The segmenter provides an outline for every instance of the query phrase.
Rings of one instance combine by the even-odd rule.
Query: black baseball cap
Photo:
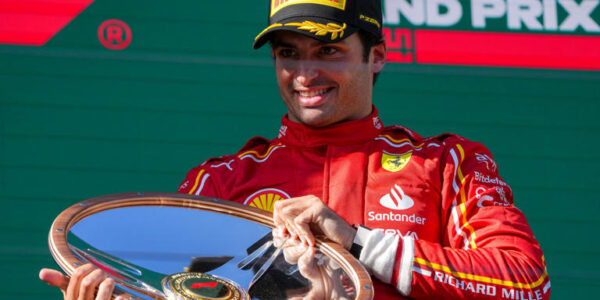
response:
[[[258,49],[271,39],[273,32],[280,30],[287,30],[296,32],[327,43],[332,43],[340,41],[361,29],[375,36],[378,40],[382,39],[382,21],[381,0],[269,0],[268,26],[256,36],[253,46],[254,49]]]

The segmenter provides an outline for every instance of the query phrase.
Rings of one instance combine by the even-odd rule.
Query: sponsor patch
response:
[[[497,165],[493,159],[489,156],[487,154],[483,154],[475,153],[476,158],[479,163],[481,164],[485,164],[486,168],[490,171],[495,172],[497,171]]]
[[[397,210],[403,210],[411,208],[414,204],[414,200],[410,197],[406,195],[401,188],[401,187],[396,184],[393,188],[392,187],[389,193],[380,198],[380,204],[385,207],[390,209]]]
[[[405,233],[398,229],[394,229],[388,228],[389,229],[384,229],[384,233],[386,234],[390,234],[397,235],[403,237],[411,237],[416,240],[418,240],[418,234],[415,232],[410,230]]]
[[[286,132],[288,127],[284,125],[282,125],[279,130],[278,138],[281,138],[286,135]]]
[[[479,294],[489,296],[497,296],[497,288],[493,285],[465,280],[443,272],[435,271],[434,274],[434,280],[444,284],[466,292],[468,291],[472,294]],[[525,298],[513,298],[516,299],[527,299]],[[530,299],[536,299],[534,298],[527,298]]]
[[[380,119],[378,118],[380,117],[373,117],[373,124],[376,129],[381,129],[383,126]]]
[[[244,202],[244,204],[254,207],[256,207],[266,211],[273,212],[274,203],[278,201],[291,198],[288,194],[281,190],[272,188],[267,188],[258,191],[249,196]]]
[[[418,216],[415,214],[407,215],[409,214],[403,214],[390,212],[384,213],[378,213],[371,211],[368,214],[368,221],[379,221],[408,223],[413,224],[424,225],[426,221],[426,218]]]
[[[384,169],[391,172],[397,172],[403,169],[409,162],[413,152],[409,152],[404,154],[395,154],[384,152],[383,151],[381,159],[381,164]]]
[[[495,185],[508,187],[508,185],[502,180],[498,177],[492,177],[488,175],[481,173],[477,171],[474,171],[476,181],[482,183],[491,184]]]
[[[487,189],[483,187],[477,187],[475,196],[477,200],[478,198],[477,206],[481,208],[487,206],[501,206],[506,207],[511,205],[511,204],[506,197],[506,193],[503,187],[499,186],[497,186]],[[501,200],[498,200],[488,194],[495,191],[498,195]]]
[[[271,12],[270,16],[272,16],[282,9],[288,6],[299,4],[314,4],[327,6],[335,8],[342,10],[346,10],[345,9],[346,0],[273,0],[271,3]]]
[[[379,28],[381,27],[380,23],[375,19],[364,15],[362,14],[360,14],[359,18],[362,20],[369,22],[375,25]]]
[[[415,204],[413,199],[404,193],[402,189],[399,185],[395,184],[390,190],[390,192],[381,197],[379,201],[382,206],[389,209],[398,211],[399,210],[406,210],[412,208]],[[408,223],[413,224],[424,225],[427,218],[419,216],[415,213],[411,214],[399,213],[388,211],[384,213],[372,211],[368,211],[368,221],[379,221]]]

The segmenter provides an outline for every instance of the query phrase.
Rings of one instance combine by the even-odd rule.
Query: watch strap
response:
[[[353,226],[357,231],[350,249],[350,253],[356,258],[359,259],[362,251],[363,246],[367,239],[367,237],[371,229],[365,226],[358,224],[353,225]]]

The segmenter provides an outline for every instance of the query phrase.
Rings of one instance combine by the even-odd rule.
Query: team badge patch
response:
[[[251,195],[245,200],[244,204],[255,207],[259,208],[266,211],[273,212],[274,203],[278,201],[291,198],[288,194],[281,190],[272,188],[263,189],[258,191]]]
[[[391,172],[397,172],[403,169],[409,162],[413,152],[409,152],[404,154],[394,154],[383,152],[381,160],[381,164],[384,169]]]

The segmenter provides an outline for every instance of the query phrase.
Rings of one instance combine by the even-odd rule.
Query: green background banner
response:
[[[267,7],[266,1],[132,1],[96,0],[48,42],[43,46],[0,45],[0,193],[2,241],[0,245],[1,299],[60,299],[60,293],[37,279],[40,267],[56,267],[47,248],[47,234],[52,220],[69,205],[88,198],[111,193],[134,191],[175,191],[187,171],[210,157],[235,152],[252,136],[276,137],[285,108],[279,97],[268,47],[256,51],[251,49],[253,37],[265,27]],[[376,85],[374,99],[385,125],[402,124],[425,136],[453,132],[487,145],[499,166],[500,174],[513,188],[516,205],[524,211],[545,253],[554,299],[589,298],[600,287],[598,237],[600,202],[597,197],[600,191],[600,121],[600,72],[532,69],[437,66],[420,64],[388,64]],[[113,19],[123,21],[131,30],[130,43],[124,50],[110,50],[100,43],[98,32],[101,23]]]

